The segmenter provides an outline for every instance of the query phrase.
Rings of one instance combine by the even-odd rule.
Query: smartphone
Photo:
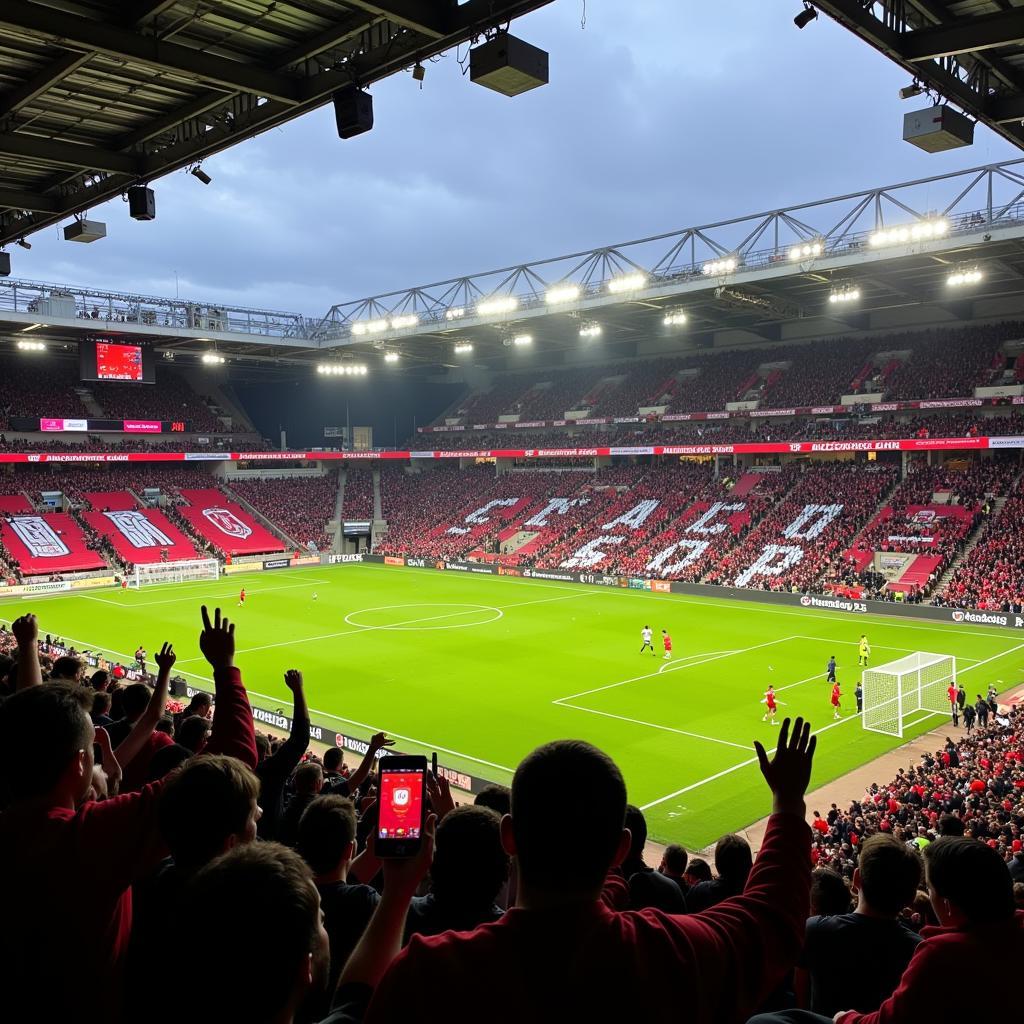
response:
[[[431,772],[435,779],[438,777],[438,764],[437,755],[436,751],[432,752],[431,759]]]
[[[426,785],[427,761],[424,756],[391,755],[382,757],[379,762],[380,791],[378,797],[378,816],[375,848],[377,856],[385,858],[409,857],[420,850],[426,815]]]

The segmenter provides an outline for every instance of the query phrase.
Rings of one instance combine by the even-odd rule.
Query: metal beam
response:
[[[432,4],[421,0],[346,0],[347,5],[386,19],[432,39],[440,39],[450,31],[449,25],[451,13],[455,8],[454,0],[436,0]]]
[[[299,81],[269,71],[257,65],[210,55],[193,48],[140,35],[133,31],[102,22],[79,17],[19,0],[5,0],[0,7],[0,27],[34,33],[59,42],[66,48],[84,49],[143,64],[162,70],[171,70],[234,92],[248,92],[289,103],[299,101]]]
[[[357,14],[339,21],[316,35],[302,41],[289,50],[275,57],[273,62],[276,69],[281,70],[335,47],[369,29],[381,19],[376,16],[368,14]]]
[[[122,16],[123,23],[129,25],[137,25],[151,19],[155,18],[174,5],[177,0],[136,0],[134,4],[126,5],[129,9]]]
[[[58,58],[41,69],[24,83],[0,96],[0,117],[7,115],[32,102],[69,74],[76,70],[89,60],[89,54],[69,53]]]
[[[56,198],[22,190],[0,188],[0,208],[6,208],[48,213],[57,212],[58,206]]]
[[[900,49],[908,61],[924,61],[974,52],[1024,42],[1024,13],[1013,11],[975,17],[963,17],[944,25],[901,33]]]
[[[141,163],[138,157],[132,154],[116,153],[96,147],[62,142],[21,133],[0,133],[0,155],[13,156],[50,164],[85,170],[134,175],[140,171]]]

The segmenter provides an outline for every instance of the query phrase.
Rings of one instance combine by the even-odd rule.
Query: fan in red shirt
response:
[[[672,653],[672,638],[664,628],[662,631],[664,654],[663,656],[664,660],[670,660]]]
[[[158,811],[164,780],[99,803],[86,799],[92,785],[95,730],[83,702],[84,689],[60,683],[27,685],[0,706],[0,773],[9,800],[0,818],[0,875],[7,881],[0,896],[3,927],[0,931],[0,971],[4,972],[6,1018],[116,1022],[121,1020],[120,991],[132,915],[131,886],[166,854],[158,827]],[[214,670],[217,712],[207,750],[236,757],[251,768],[257,763],[251,708],[238,670],[234,666],[234,628],[217,610],[212,624],[204,606],[200,648]],[[17,1006],[19,992],[31,1008]]]

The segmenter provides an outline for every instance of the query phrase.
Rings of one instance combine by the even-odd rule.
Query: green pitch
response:
[[[750,747],[756,737],[770,747],[778,729],[762,722],[762,694],[769,682],[776,685],[783,715],[807,715],[821,734],[813,783],[817,786],[895,747],[899,741],[863,731],[855,714],[856,641],[866,631],[876,666],[916,650],[955,655],[970,698],[993,682],[1003,691],[1024,677],[1024,643],[1012,632],[928,624],[570,584],[363,565],[345,565],[229,578],[219,581],[0,602],[0,619],[10,620],[31,608],[40,615],[42,630],[128,661],[140,641],[152,653],[164,639],[175,643],[179,671],[197,681],[209,678],[197,646],[199,603],[220,604],[237,623],[238,662],[255,705],[291,710],[282,675],[290,667],[303,670],[314,721],[360,737],[383,728],[408,752],[438,752],[441,763],[505,783],[521,757],[539,743],[578,736],[610,752],[624,772],[631,801],[645,808],[652,837],[700,847],[763,816],[769,805]],[[834,722],[825,677],[825,662],[836,654],[845,718]],[[658,657],[638,654],[643,625],[654,628]],[[667,627],[676,645],[671,663],[661,660],[660,629]],[[942,721],[934,716],[907,731],[910,737]],[[234,607],[243,583],[249,596],[244,609]]]

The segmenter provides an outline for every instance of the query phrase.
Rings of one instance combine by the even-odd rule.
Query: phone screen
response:
[[[422,827],[425,770],[390,769],[381,765],[381,790],[379,799],[378,840],[420,840]]]

